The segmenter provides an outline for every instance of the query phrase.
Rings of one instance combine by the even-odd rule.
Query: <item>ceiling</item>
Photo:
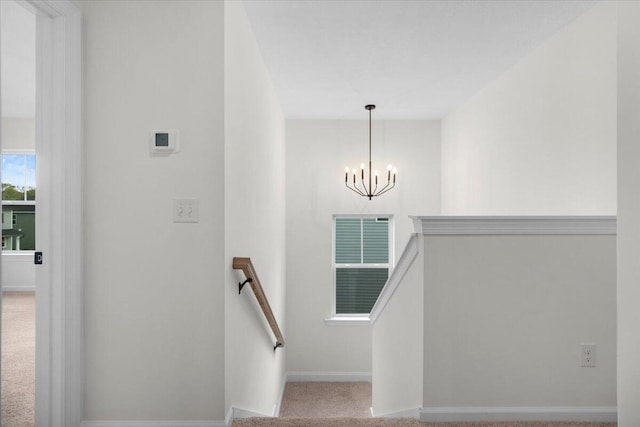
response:
[[[245,0],[244,4],[264,60],[277,90],[286,118],[331,119],[366,119],[364,104],[371,103],[378,105],[373,116],[382,119],[439,119],[466,100],[557,31],[594,5],[595,1],[522,1],[459,1],[351,0],[335,1],[311,0],[285,1]]]
[[[286,117],[318,119],[366,119],[364,104],[377,103],[374,117],[385,119],[439,119],[466,100],[557,31],[590,8],[596,1],[550,0],[487,1],[325,0],[245,0],[244,4],[265,62],[275,85]],[[35,16],[15,2],[2,0],[2,9],[2,117],[33,117],[35,113]]]
[[[35,53],[36,27],[35,15],[13,1],[1,0],[0,4],[1,10],[1,47],[0,51],[1,61],[1,87],[0,85],[2,117],[23,118],[35,118],[35,65],[36,57]]]

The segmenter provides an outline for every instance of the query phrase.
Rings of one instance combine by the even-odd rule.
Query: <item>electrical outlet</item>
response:
[[[581,343],[581,367],[596,367],[596,345],[592,343]]]
[[[173,210],[174,218],[174,222],[189,223],[195,223],[199,221],[199,199],[174,199],[174,206]]]

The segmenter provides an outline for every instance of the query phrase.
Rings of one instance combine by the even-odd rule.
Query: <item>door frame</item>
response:
[[[38,250],[43,252],[43,264],[36,267],[36,398],[35,411],[37,427],[73,427],[81,425],[83,414],[83,265],[82,246],[83,242],[82,187],[82,71],[81,12],[70,0],[22,0],[36,15],[36,132],[38,207],[36,238]]]

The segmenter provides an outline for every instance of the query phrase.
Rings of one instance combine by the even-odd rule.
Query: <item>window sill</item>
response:
[[[2,250],[2,257],[8,260],[15,261],[33,262],[34,258],[34,252],[36,251],[30,250],[10,251]]]
[[[356,317],[340,316],[335,316],[324,319],[325,324],[331,326],[367,326],[371,325],[371,322],[369,316]]]

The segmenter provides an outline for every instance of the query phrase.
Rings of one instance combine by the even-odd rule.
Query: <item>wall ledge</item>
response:
[[[413,221],[416,233],[426,235],[615,235],[617,227],[616,222],[616,216],[409,216]]]
[[[331,326],[367,326],[371,325],[371,320],[369,316],[356,317],[340,316],[332,316],[334,317],[325,318],[324,321],[326,325]]]

